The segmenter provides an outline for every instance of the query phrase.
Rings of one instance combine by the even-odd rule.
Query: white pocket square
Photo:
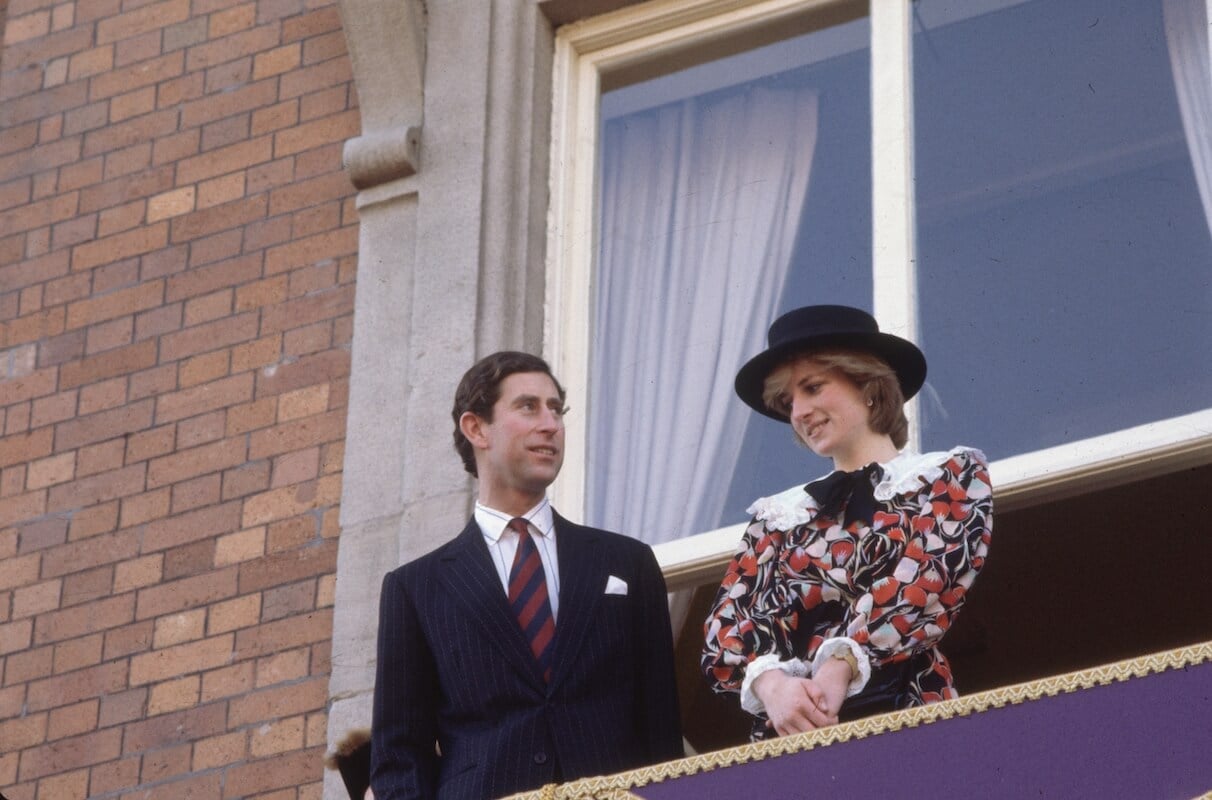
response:
[[[607,595],[628,595],[628,584],[618,577],[611,575],[608,578],[604,593]]]

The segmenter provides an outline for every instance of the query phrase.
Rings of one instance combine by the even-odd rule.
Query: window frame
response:
[[[555,34],[544,335],[544,354],[567,388],[574,407],[589,396],[590,333],[593,323],[593,270],[597,241],[596,178],[599,93],[605,79],[623,70],[643,72],[644,64],[775,24],[855,4],[850,0],[655,0],[561,27]],[[873,309],[882,329],[912,340],[918,339],[913,114],[912,0],[871,0],[866,5],[871,30]],[[1212,407],[1204,410],[998,460],[990,465],[1000,510],[1022,507],[1212,462]],[[716,579],[745,526],[733,525],[655,546],[672,590]],[[572,453],[551,491],[553,502],[572,516],[584,517],[587,421],[594,409],[581,406],[566,419],[566,451]],[[908,406],[911,448],[919,442],[915,403]]]

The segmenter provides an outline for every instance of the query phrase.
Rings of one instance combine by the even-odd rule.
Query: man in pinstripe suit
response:
[[[552,510],[545,493],[563,465],[565,394],[543,360],[525,353],[500,352],[479,361],[462,377],[453,408],[455,444],[467,470],[478,477],[478,499],[473,517],[454,540],[385,576],[381,597],[372,743],[372,783],[376,798],[491,798],[585,776],[610,773],[683,756],[665,584],[650,548],[635,539],[570,523]],[[510,599],[523,558],[534,570],[539,621],[525,633]]]

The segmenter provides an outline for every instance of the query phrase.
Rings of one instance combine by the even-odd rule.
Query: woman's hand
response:
[[[816,680],[793,677],[776,668],[764,673],[753,682],[752,690],[765,707],[769,720],[768,724],[780,736],[823,728],[837,723],[837,711],[841,705],[840,699],[831,707],[829,692]],[[841,691],[841,700],[845,698],[845,684]],[[848,665],[842,662],[842,666],[848,670]]]
[[[831,712],[833,716],[837,716],[847,696],[849,686],[854,676],[848,661],[836,658],[829,658],[824,661],[817,670],[814,679],[824,692],[825,698],[825,708]]]

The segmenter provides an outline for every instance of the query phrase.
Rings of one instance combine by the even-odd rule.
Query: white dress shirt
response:
[[[476,502],[474,518],[482,533],[506,595],[509,591],[509,576],[518,545],[518,534],[507,526],[513,516]],[[556,535],[552,510],[549,502],[545,497],[539,504],[522,515],[527,521],[543,565],[553,619],[558,621],[559,582]]]

